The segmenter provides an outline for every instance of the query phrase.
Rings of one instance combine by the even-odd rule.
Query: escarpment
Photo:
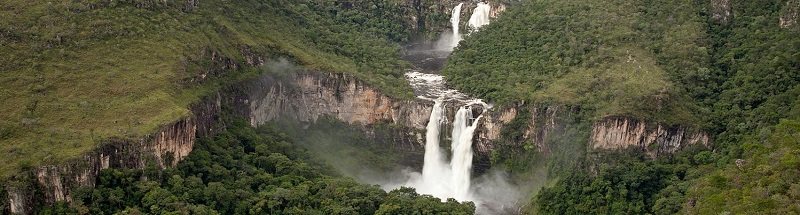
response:
[[[701,144],[705,146],[709,146],[709,139],[708,134],[700,131],[696,131],[684,126],[667,126],[660,124],[654,124],[632,119],[624,118],[609,118],[594,123],[592,133],[590,146],[593,148],[612,149],[622,149],[628,147],[640,147],[646,150],[647,156],[654,157],[660,155],[673,153],[685,146],[696,144]]]
[[[331,74],[297,73],[281,78],[265,76],[248,84],[247,100],[248,114],[251,125],[256,126],[277,120],[289,120],[305,123],[315,123],[320,117],[329,116],[352,125],[360,125],[368,127],[380,123],[387,123],[399,125],[405,128],[405,134],[398,134],[393,136],[407,136],[402,138],[391,138],[402,141],[392,143],[395,148],[403,150],[420,150],[423,146],[422,136],[419,132],[424,131],[432,106],[432,102],[420,101],[409,101],[390,97],[360,81],[342,74]]]
[[[574,124],[569,120],[570,114],[575,114],[576,110],[560,105],[526,105],[522,102],[500,108],[488,114],[480,129],[476,134],[476,152],[484,157],[489,157],[495,146],[495,141],[505,139],[520,150],[527,146],[538,152],[548,154],[553,146],[548,144],[548,140],[555,135],[562,135],[565,128]],[[628,117],[607,117],[594,121],[591,125],[587,144],[589,149],[600,149],[617,150],[632,147],[637,147],[645,150],[648,157],[654,158],[660,155],[672,154],[685,147],[697,144],[710,147],[711,141],[707,132],[690,127],[678,125],[673,126],[639,120]]]
[[[100,171],[107,168],[144,168],[148,163],[162,168],[173,166],[190,153],[197,137],[212,135],[224,126],[224,122],[218,122],[223,105],[231,105],[238,114],[249,119],[252,125],[257,126],[276,120],[293,120],[312,124],[321,117],[329,116],[355,126],[362,126],[368,137],[375,139],[377,144],[387,144],[395,150],[420,153],[424,150],[424,132],[432,107],[432,102],[419,100],[410,101],[390,97],[354,78],[339,74],[325,74],[300,72],[282,77],[266,76],[231,87],[205,99],[191,107],[191,116],[163,127],[159,132],[134,140],[109,140],[97,149],[77,159],[58,165],[48,165],[31,169],[31,183],[12,183],[6,186],[8,204],[12,213],[30,213],[39,203],[51,204],[57,201],[71,201],[72,194],[79,186],[93,186]],[[483,114],[483,118],[475,135],[476,171],[483,171],[490,167],[489,158],[497,140],[504,138],[503,128],[507,126],[522,126],[518,148],[523,148],[525,144],[532,144],[537,151],[548,152],[547,139],[564,126],[562,118],[569,116],[573,110],[560,106],[528,106],[520,104],[493,108]],[[600,120],[594,124],[589,145],[593,148],[618,149],[632,146],[648,148],[658,145],[652,155],[671,153],[684,146],[698,143],[707,145],[709,141],[706,134],[681,127],[676,128],[622,118]],[[384,134],[371,130],[372,126],[380,123],[398,125],[393,134]],[[527,112],[529,117],[513,123],[521,112]]]
[[[250,121],[254,127],[285,116],[298,121],[313,122],[323,115],[329,115],[348,123],[353,124],[357,123],[365,125],[380,122],[396,123],[408,127],[418,129],[424,129],[427,122],[427,115],[431,111],[430,103],[421,101],[406,101],[392,98],[381,93],[378,89],[368,86],[362,82],[341,74],[326,74],[320,75],[308,73],[292,74],[283,80],[268,77],[264,77],[254,82],[249,93]]]
[[[78,158],[59,164],[38,167],[21,174],[10,183],[6,185],[7,196],[9,204],[9,212],[15,214],[25,214],[32,213],[35,207],[39,207],[45,204],[51,204],[57,201],[64,201],[71,202],[73,191],[82,186],[94,186],[96,178],[102,169],[115,168],[134,168],[141,169],[149,165],[154,165],[162,168],[174,166],[191,152],[198,134],[209,135],[214,133],[216,128],[212,126],[215,115],[221,113],[220,96],[214,96],[194,105],[190,109],[196,114],[163,127],[159,132],[137,139],[115,139],[107,140],[98,148]]]

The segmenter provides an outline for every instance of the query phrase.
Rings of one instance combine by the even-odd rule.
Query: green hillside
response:
[[[800,3],[793,1],[729,1],[732,15],[723,21],[726,1],[541,1],[525,1],[512,7],[484,29],[469,36],[461,43],[442,72],[454,87],[502,104],[523,100],[536,104],[569,106],[578,113],[564,118],[568,128],[578,127],[566,141],[560,136],[549,142],[555,149],[550,157],[538,155],[548,166],[553,183],[532,199],[531,210],[543,214],[663,214],[686,213],[778,214],[797,213],[797,169],[796,118],[800,105],[800,39],[798,24],[780,27],[781,19],[796,17]],[[642,148],[621,151],[591,150],[584,152],[578,146],[578,161],[569,166],[563,166],[565,154],[575,156],[574,144],[586,144],[591,122],[610,116],[618,116],[697,128],[708,131],[713,141],[711,148],[689,147],[674,155],[655,159],[644,157]],[[529,158],[505,155],[500,164],[516,169]],[[737,158],[746,163],[741,168],[736,165]]]
[[[692,125],[694,121],[693,105],[686,96],[680,81],[684,73],[708,70],[708,52],[703,46],[708,43],[703,27],[704,23],[694,12],[677,8],[697,8],[692,2],[664,4],[660,2],[643,1],[526,1],[505,12],[492,24],[466,38],[455,52],[442,73],[447,76],[448,83],[459,89],[502,104],[519,100],[524,100],[571,105],[579,105],[595,118],[619,115],[670,123]],[[678,12],[668,14],[662,13],[673,9]]]
[[[441,72],[452,87],[486,100],[498,107],[518,107],[515,118],[503,126],[487,160],[495,170],[504,170],[529,198],[520,202],[522,214],[800,214],[800,49],[799,0],[701,0],[687,1],[647,0],[546,0],[504,1],[509,8],[481,30],[465,36]],[[0,182],[29,169],[70,160],[113,140],[138,140],[170,123],[191,116],[189,106],[239,81],[277,72],[272,63],[288,62],[311,72],[348,74],[394,98],[413,99],[414,95],[402,72],[410,65],[400,58],[402,46],[415,37],[429,37],[447,23],[448,11],[458,1],[356,0],[333,1],[301,0],[184,1],[180,0],[89,0],[80,1],[0,0],[0,151]],[[333,160],[341,172],[351,173],[370,168],[388,172],[405,163],[418,166],[418,161],[406,161],[393,148],[378,146],[347,124],[324,116],[316,125],[280,123],[281,131],[266,126],[256,129],[226,112],[223,116],[230,124],[217,135],[198,139],[195,150],[174,168],[162,170],[150,162],[144,170],[103,169],[95,187],[83,187],[71,193],[73,202],[44,206],[42,193],[31,187],[37,214],[137,214],[141,213],[256,214],[384,214],[473,213],[476,205],[434,198],[405,188],[389,192],[340,177],[323,159]],[[592,149],[589,145],[594,122],[619,116],[670,129],[687,127],[687,132],[708,132],[712,146],[690,145],[673,154],[659,153],[657,158],[647,156],[648,149],[636,147],[620,150]],[[541,133],[543,140],[525,140],[530,121],[539,124],[548,119]],[[373,132],[396,131],[395,124],[372,124]],[[326,155],[315,158],[299,146],[316,147]],[[0,209],[5,210],[9,198],[2,199]]]
[[[136,138],[155,131],[164,125],[190,115],[188,106],[219,87],[242,78],[269,71],[265,68],[247,66],[248,57],[270,61],[286,59],[309,70],[350,74],[394,97],[411,98],[411,91],[402,75],[406,63],[399,59],[399,42],[407,40],[411,34],[402,23],[396,22],[403,13],[397,4],[386,1],[368,1],[375,4],[354,7],[327,2],[305,1],[203,1],[192,5],[184,1],[41,1],[13,0],[0,2],[0,75],[0,153],[0,176],[5,177],[19,170],[76,157],[110,139]],[[226,62],[242,65],[233,69]]]

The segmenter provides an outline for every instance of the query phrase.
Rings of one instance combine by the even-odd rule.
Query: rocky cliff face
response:
[[[112,140],[81,158],[64,164],[40,167],[33,170],[34,187],[27,184],[7,186],[9,205],[13,213],[30,212],[43,199],[47,203],[58,201],[71,201],[72,191],[81,186],[93,186],[100,171],[107,168],[142,168],[149,162],[162,167],[173,166],[190,153],[197,136],[213,135],[223,123],[215,121],[223,104],[230,104],[242,115],[248,117],[254,126],[281,119],[313,123],[321,117],[327,115],[356,126],[362,126],[369,137],[386,141],[377,144],[389,144],[397,150],[414,152],[420,155],[424,150],[424,134],[433,102],[423,101],[408,101],[392,98],[354,78],[339,74],[297,73],[280,77],[266,76],[210,97],[192,107],[193,116],[164,127],[159,133],[136,140]],[[475,135],[476,169],[488,169],[490,155],[505,126],[512,124],[523,127],[522,140],[517,147],[521,148],[527,143],[532,143],[538,151],[546,153],[549,149],[545,141],[563,125],[560,119],[569,115],[571,110],[558,106],[533,106],[520,103],[511,106],[497,108],[486,113]],[[678,127],[674,128],[622,118],[602,120],[594,124],[590,146],[594,148],[617,149],[632,146],[657,149],[650,152],[654,155],[673,152],[686,145],[699,143],[708,145],[708,136],[699,132],[691,132],[688,128]],[[391,134],[376,132],[371,127],[380,123],[399,125]],[[512,123],[522,112],[531,114],[521,122]],[[460,104],[449,104],[451,113]]]
[[[698,131],[694,131],[689,128],[680,126],[670,127],[664,126],[660,124],[650,124],[641,121],[624,118],[610,118],[594,123],[591,139],[590,146],[596,149],[600,148],[605,149],[621,149],[629,147],[640,147],[646,150],[648,157],[655,157],[660,155],[673,153],[685,146],[696,144],[701,144],[705,146],[709,146],[709,138],[706,133]]]
[[[353,78],[338,74],[301,73],[290,75],[284,79],[265,77],[242,87],[235,87],[210,97],[191,107],[192,116],[166,126],[157,133],[134,140],[126,139],[108,140],[98,148],[79,158],[56,165],[49,165],[36,168],[30,171],[30,178],[20,177],[6,186],[10,213],[31,213],[35,207],[60,201],[71,201],[72,194],[79,186],[94,186],[96,177],[104,168],[143,168],[150,162],[163,168],[173,166],[190,153],[197,137],[212,135],[225,124],[216,121],[223,104],[230,104],[242,115],[248,117],[253,126],[281,118],[312,123],[322,116],[327,115],[351,124],[364,126],[368,136],[392,141],[397,149],[412,151],[424,151],[424,131],[433,103],[421,101],[405,101],[391,98]],[[209,50],[201,57],[210,57],[214,65],[201,71],[187,83],[199,84],[205,82],[207,77],[218,76],[226,71],[245,66],[262,66],[265,61],[259,54],[250,52],[247,47],[243,47],[245,62],[237,62]],[[426,21],[437,20],[434,13],[439,12],[439,19],[448,20],[450,12],[457,1],[436,2],[428,6],[418,0],[403,1],[414,7],[418,16],[409,16],[409,27],[421,29],[442,29],[450,25],[446,21],[426,26]],[[395,129],[396,133],[388,134],[371,132],[370,126],[377,123],[393,123],[407,129]],[[478,150],[485,153],[491,150],[491,141],[479,141]],[[492,17],[505,10],[504,6],[497,7],[493,4]],[[188,11],[195,7],[198,1],[188,1]],[[466,8],[474,8],[474,4],[467,4]],[[471,9],[467,9],[463,15],[471,13]],[[488,138],[498,138],[496,134]],[[502,123],[504,118],[494,124]]]
[[[12,183],[6,187],[9,203],[9,212],[16,214],[23,214],[32,212],[34,208],[43,204],[51,204],[57,201],[71,201],[71,194],[80,186],[94,186],[96,178],[102,169],[113,168],[143,168],[150,162],[163,168],[173,166],[191,152],[197,133],[213,133],[214,126],[204,126],[198,129],[198,125],[210,125],[214,115],[219,114],[220,110],[219,96],[192,106],[195,115],[166,126],[157,133],[135,140],[108,140],[99,148],[86,154],[82,157],[59,165],[47,165],[32,170],[32,179],[21,178],[17,180],[30,180],[26,182]]]
[[[329,115],[351,124],[373,124],[379,122],[396,123],[410,128],[425,129],[428,120],[427,116],[431,111],[432,103],[421,101],[405,101],[388,97],[376,89],[367,85],[362,82],[341,74],[329,74],[321,75],[307,73],[303,74],[292,74],[283,80],[266,77],[258,81],[254,90],[249,94],[250,120],[252,125],[256,126],[283,116],[306,122],[313,122],[323,115]]]
[[[511,107],[506,107],[494,112],[484,115],[484,120],[480,124],[480,128],[476,130],[475,137],[476,135],[476,144],[475,148],[477,153],[487,153],[493,150],[493,146],[492,141],[500,137],[500,133],[503,125],[509,122],[514,119],[517,115],[517,108]]]
[[[398,143],[399,148],[412,150],[422,147],[422,135],[418,132],[424,132],[432,106],[432,102],[420,101],[406,101],[388,97],[375,88],[368,86],[362,82],[341,74],[323,74],[302,73],[292,74],[282,78],[264,77],[251,85],[247,103],[250,121],[253,126],[257,126],[273,120],[286,119],[309,123],[313,123],[320,117],[327,115],[350,124],[367,126],[379,123],[393,123],[410,129],[407,135],[414,138],[400,138],[414,141]]]
[[[526,105],[524,102],[498,109],[485,115],[485,120],[477,132],[475,149],[478,156],[477,168],[485,168],[490,167],[489,158],[498,140],[509,136],[501,137],[504,127],[515,126],[522,134],[507,133],[504,135],[520,135],[520,139],[515,141],[502,143],[511,145],[511,152],[518,153],[523,152],[524,147],[531,146],[539,153],[549,154],[553,146],[548,144],[549,139],[560,135],[569,124],[569,115],[576,111],[567,107],[556,105]],[[660,155],[671,154],[689,145],[700,144],[709,147],[710,143],[708,135],[704,132],[681,126],[667,126],[660,124],[641,121],[623,117],[602,119],[592,124],[588,145],[591,149],[607,149],[614,150],[632,147],[639,147],[645,150],[649,157],[654,158]]]
[[[569,114],[567,109],[560,106],[526,106],[524,102],[516,104],[503,108],[495,112],[486,115],[486,120],[481,124],[481,128],[476,135],[478,142],[478,153],[488,153],[492,151],[493,141],[498,139],[504,127],[518,116],[519,111],[526,111],[530,113],[530,117],[523,122],[522,138],[523,142],[518,144],[521,148],[525,142],[529,142],[540,152],[547,152],[549,149],[545,142],[559,125],[558,118]]]
[[[463,3],[460,22],[460,26],[467,26],[467,22],[477,5],[477,1],[444,0],[434,1],[410,0],[401,0],[398,2],[408,9],[404,22],[407,27],[414,32],[423,36],[431,36],[430,33],[439,33],[445,29],[449,29],[451,25],[449,21],[453,8],[460,3]],[[497,17],[500,13],[506,10],[506,5],[500,1],[494,0],[488,2],[492,8],[489,15],[493,18]]]

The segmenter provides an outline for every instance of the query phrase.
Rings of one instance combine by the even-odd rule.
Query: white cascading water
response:
[[[452,152],[455,152],[455,150],[460,142],[458,141],[461,136],[462,131],[466,129],[467,125],[467,114],[471,114],[471,112],[466,110],[465,108],[460,108],[456,113],[453,125],[452,136],[451,134],[452,139],[451,148]]]
[[[422,181],[419,188],[438,194],[442,192],[438,188],[439,183],[433,179],[435,179],[449,176],[447,169],[447,165],[444,161],[439,144],[439,136],[440,126],[442,123],[442,117],[444,110],[441,100],[437,100],[434,105],[428,122],[426,136],[426,142],[424,158],[424,164],[422,174]]]
[[[441,100],[436,100],[427,126],[426,137],[426,144],[422,177],[410,180],[405,183],[405,186],[415,187],[419,193],[429,194],[442,199],[454,198],[460,201],[475,201],[470,192],[471,182],[471,173],[473,152],[472,151],[472,138],[480,117],[473,119],[470,106],[477,104],[484,105],[484,111],[486,108],[485,104],[479,101],[471,102],[459,109],[454,118],[451,147],[452,151],[452,157],[449,163],[445,162],[445,156],[440,147],[439,139],[444,118],[444,106]]]
[[[490,20],[490,13],[491,9],[490,5],[486,3],[480,2],[474,10],[473,13],[468,21],[469,26],[473,31],[478,29],[483,26],[489,24]]]
[[[450,24],[453,28],[453,35],[449,38],[442,38],[442,42],[445,43],[439,45],[439,49],[451,51],[457,46],[458,46],[458,42],[461,42],[461,34],[458,33],[459,31],[458,23],[461,21],[461,7],[465,3],[460,3],[453,8],[453,12],[450,15]],[[441,46],[443,45],[446,47]]]
[[[453,198],[459,201],[473,201],[476,205],[477,214],[495,214],[505,210],[506,205],[515,205],[519,197],[516,193],[517,189],[507,183],[503,176],[485,175],[478,177],[473,181],[472,174],[473,160],[472,141],[475,131],[484,111],[492,107],[478,100],[474,100],[467,95],[447,87],[442,76],[438,74],[438,70],[427,72],[419,70],[405,73],[418,98],[435,102],[427,125],[424,161],[422,172],[409,171],[405,172],[403,180],[381,185],[385,190],[392,190],[402,186],[415,188],[418,193],[431,195],[445,201],[449,198]],[[459,33],[459,19],[463,2],[453,8],[450,21],[452,26],[452,35],[444,34],[429,51],[436,53],[450,53],[462,39]],[[465,104],[458,109],[453,118],[451,138],[451,151],[442,150],[440,141],[442,136],[442,126],[447,124],[445,103],[450,104],[456,103]],[[469,22],[470,30],[473,31],[489,23],[490,6],[485,3],[478,3],[477,7],[470,18]],[[473,116],[473,107],[482,106],[482,112],[477,117]],[[431,56],[446,58],[447,55],[433,55]]]
[[[430,165],[425,165],[423,168],[423,178],[433,178],[441,167],[443,163],[439,146],[439,137],[437,132],[426,132],[426,142],[424,158],[424,164],[432,164]],[[440,129],[442,112],[443,112],[441,101],[435,101],[429,120],[427,127],[426,126],[427,131],[439,131]]]
[[[461,121],[461,124],[454,123],[452,142],[453,156],[451,162],[452,170],[452,176],[454,191],[454,198],[460,200],[473,200],[470,194],[472,159],[473,155],[472,148],[472,138],[478,122],[480,118],[480,116],[476,119],[472,119],[472,110],[468,107],[461,107],[457,113],[456,117],[456,121]],[[468,124],[468,120],[474,120],[472,124]],[[455,133],[457,129],[459,133]]]

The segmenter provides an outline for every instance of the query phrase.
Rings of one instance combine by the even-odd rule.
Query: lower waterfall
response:
[[[465,107],[461,107],[456,115],[456,121],[460,121],[463,123],[454,123],[452,142],[453,157],[451,161],[452,173],[452,177],[454,188],[454,198],[458,200],[473,200],[470,194],[471,176],[473,152],[472,151],[472,138],[480,118],[472,119],[472,109]],[[469,120],[473,120],[472,124],[467,124]]]
[[[460,201],[476,201],[471,192],[471,178],[473,153],[472,148],[472,139],[481,117],[473,118],[472,105],[483,105],[485,110],[486,105],[479,101],[471,102],[459,108],[454,117],[451,147],[452,156],[449,162],[445,162],[447,155],[442,151],[440,146],[441,126],[447,120],[444,115],[445,107],[441,100],[436,100],[431,112],[430,118],[427,126],[424,162],[421,177],[413,178],[402,185],[416,188],[419,193],[432,195],[442,199],[453,198]]]

